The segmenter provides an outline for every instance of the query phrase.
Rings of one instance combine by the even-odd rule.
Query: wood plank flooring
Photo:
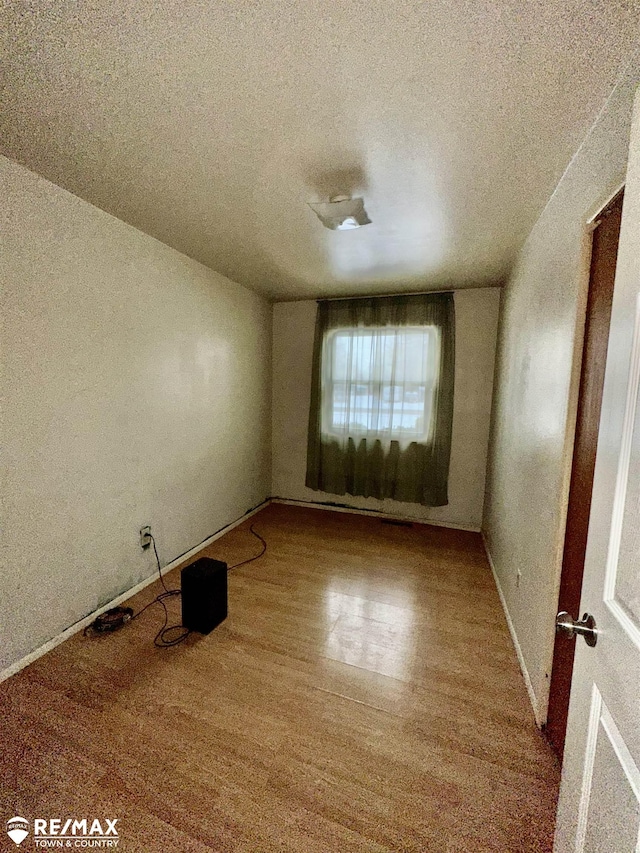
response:
[[[550,750],[535,724],[479,535],[425,526],[397,527],[375,518],[272,504],[251,520],[269,544],[264,558],[229,573],[230,618],[208,637],[194,635],[172,649],[155,649],[152,640],[163,619],[156,605],[116,635],[71,639],[0,686],[2,760],[0,765],[1,821],[14,816],[119,818],[120,850],[153,853],[202,851],[264,853],[272,851],[434,853],[544,853],[551,850],[559,771]],[[260,550],[247,522],[213,544],[205,554],[233,563]],[[156,583],[130,601],[136,611],[161,591]],[[180,585],[177,570],[166,577],[168,585]],[[31,835],[19,849],[34,849]],[[178,601],[169,605],[179,622]]]

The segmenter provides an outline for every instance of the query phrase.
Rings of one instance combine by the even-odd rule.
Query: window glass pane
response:
[[[345,335],[335,335],[333,342],[333,368],[334,380],[346,380],[347,376],[347,363],[349,356],[349,346],[350,338]]]
[[[431,431],[432,407],[439,360],[438,333],[434,327],[385,327],[378,329],[352,328],[333,331],[326,337],[323,361],[323,430],[342,438],[364,436],[410,441],[428,439]]]

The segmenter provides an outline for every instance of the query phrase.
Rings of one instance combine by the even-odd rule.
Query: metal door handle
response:
[[[562,633],[569,637],[574,637],[579,634],[583,636],[587,644],[591,647],[596,646],[598,632],[596,626],[595,620],[592,615],[585,613],[581,621],[575,621],[567,611],[560,611],[556,617],[556,633]]]

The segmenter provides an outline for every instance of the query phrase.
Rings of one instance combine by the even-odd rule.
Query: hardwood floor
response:
[[[163,613],[157,605],[115,635],[71,639],[0,686],[2,821],[14,816],[117,818],[122,851],[239,851],[243,853],[375,851],[453,853],[541,853],[550,852],[559,773],[551,752],[535,724],[479,535],[425,526],[397,527],[369,517],[271,504],[251,521],[269,544],[264,558],[229,573],[229,618],[209,636],[191,635],[184,644],[165,650],[152,646]],[[246,522],[206,549],[206,554],[232,563],[259,550]],[[130,601],[136,611],[160,591],[156,583]],[[167,576],[169,586],[180,584],[176,570]],[[179,622],[179,601],[169,605]],[[19,849],[34,849],[32,836]]]

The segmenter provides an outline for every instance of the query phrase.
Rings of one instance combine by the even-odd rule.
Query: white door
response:
[[[580,614],[570,614],[579,619],[585,611],[596,617],[597,645],[591,649],[578,635],[555,843],[555,853],[640,853],[640,397],[639,393],[640,374],[640,97],[636,97],[623,211],[590,522]]]

